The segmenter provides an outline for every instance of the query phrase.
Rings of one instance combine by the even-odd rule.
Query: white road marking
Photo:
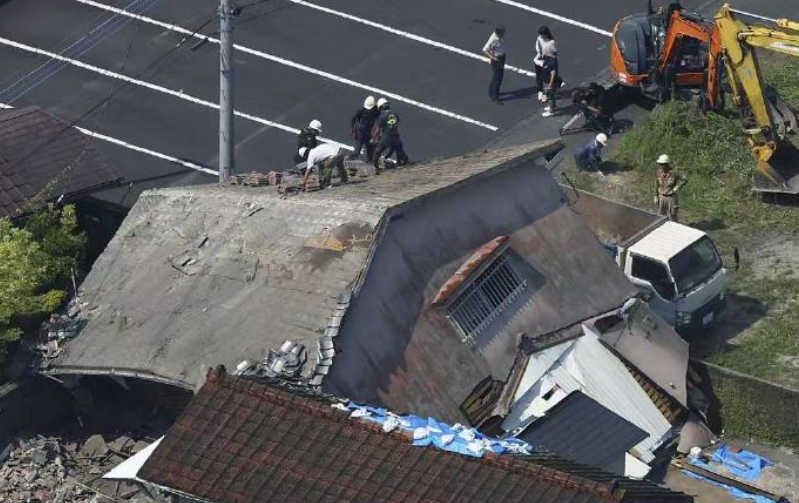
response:
[[[498,127],[453,112],[423,103],[389,91],[368,85],[274,55],[248,47],[234,44],[236,50],[270,61],[290,67],[295,69],[367,91],[432,112],[493,131],[497,131]],[[74,0],[80,3],[132,18],[149,24],[215,44],[220,44],[219,39],[200,34],[178,26],[134,13],[91,0]]]
[[[381,30],[402,37],[406,38],[440,49],[473,59],[488,63],[490,59],[480,54],[471,52],[408,32],[349,14],[302,0],[286,0],[292,3],[336,16]],[[535,77],[535,73],[524,69],[509,65],[505,65],[506,69],[526,76]]]
[[[48,51],[0,37],[0,44],[5,45],[29,52],[49,57],[98,74],[169,95],[209,108],[220,109],[218,104],[181,92],[104,69]],[[295,134],[299,133],[299,129],[288,126],[246,113],[238,111],[233,111],[236,116],[267,126]],[[323,141],[335,144],[344,149],[353,150],[351,146],[326,138],[320,137]]]
[[[613,36],[611,32],[589,25],[585,23],[568,18],[527,5],[513,0],[491,0],[496,2],[514,7],[534,13],[539,15],[545,17],[588,30],[598,34],[603,35],[608,37]]]
[[[165,154],[132,144],[120,139],[92,131],[75,125],[75,129],[93,138],[115,144],[122,147],[142,153],[176,164],[211,175],[218,176],[219,172],[179,158]],[[10,109],[15,107],[4,103],[0,103],[0,108],[6,109]]]

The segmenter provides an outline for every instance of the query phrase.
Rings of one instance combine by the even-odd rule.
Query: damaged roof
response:
[[[0,218],[14,216],[27,212],[26,203],[29,199],[40,194],[47,188],[47,193],[43,194],[45,200],[55,200],[63,195],[67,198],[94,191],[121,182],[122,176],[110,167],[91,143],[92,138],[36,107],[19,108],[0,109]]]
[[[540,446],[559,455],[584,464],[610,470],[619,459],[624,459],[624,454],[647,437],[647,433],[630,422],[611,411],[580,391],[574,391],[547,411],[543,418],[537,419],[528,425],[515,437],[533,445]]]
[[[144,377],[190,388],[196,387],[208,368],[220,363],[235,368],[243,359],[262,361],[269,350],[277,350],[288,340],[305,347],[296,349],[316,378],[327,373],[331,361],[328,352],[349,303],[349,294],[367,266],[377,236],[388,212],[501,171],[562,148],[558,141],[551,141],[500,150],[480,152],[392,171],[362,182],[286,198],[271,187],[258,188],[209,186],[152,190],[144,192],[80,288],[85,326],[76,338],[68,343],[63,354],[49,364],[49,373],[114,374]]]
[[[521,456],[488,455],[482,459],[428,447],[414,446],[412,437],[398,430],[387,432],[377,423],[350,417],[350,411],[332,407],[337,401],[305,393],[291,392],[253,381],[229,377],[222,368],[210,371],[205,384],[138,473],[139,478],[173,492],[216,503],[323,502],[383,503],[408,502],[512,503],[691,502],[692,497],[665,489],[651,483],[621,478],[544,453]]]

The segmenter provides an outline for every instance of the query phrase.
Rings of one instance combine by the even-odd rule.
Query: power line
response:
[[[38,150],[54,141],[67,131],[92,114],[101,107],[106,107],[122,91],[130,85],[130,81],[125,81],[115,89],[112,90],[107,97],[93,105],[78,117],[67,124],[60,130],[54,133],[29,153],[17,162],[23,162],[29,158]],[[136,79],[142,77],[151,70],[159,65],[209,24],[217,18],[217,14],[210,17],[197,28],[187,35],[173,47],[133,77]]]
[[[50,59],[3,89],[0,93],[0,102],[12,103],[49,79],[69,64],[50,57]],[[65,48],[59,54],[73,59],[77,59],[123,28],[127,24],[131,22],[130,18],[116,14],[105,21],[82,37]],[[160,0],[135,0],[126,7],[136,13],[145,11]]]

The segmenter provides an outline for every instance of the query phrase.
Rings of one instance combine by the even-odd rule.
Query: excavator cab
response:
[[[624,86],[638,88],[646,96],[661,102],[673,90],[684,87],[701,87],[706,79],[708,47],[713,27],[696,15],[686,12],[678,2],[673,2],[665,9],[654,12],[650,7],[649,12],[636,14],[621,19],[614,28],[611,44],[611,69],[616,82]]]

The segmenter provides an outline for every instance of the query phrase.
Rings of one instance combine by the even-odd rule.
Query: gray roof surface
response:
[[[600,468],[609,469],[628,451],[647,437],[647,433],[630,422],[614,413],[583,393],[576,391],[571,393],[547,412],[545,416],[531,423],[516,437],[529,443],[536,447],[541,447],[558,455],[580,463]]]
[[[195,386],[212,366],[221,363],[233,368],[244,359],[261,360],[267,350],[278,348],[287,338],[305,344],[312,363],[316,358],[315,344],[335,312],[340,295],[348,293],[365,269],[378,225],[388,209],[434,193],[490,171],[502,171],[505,161],[537,156],[557,143],[546,142],[497,151],[483,152],[406,168],[340,187],[284,198],[272,187],[257,188],[208,186],[145,191],[80,288],[82,302],[86,303],[87,325],[50,366],[54,373],[73,372],[139,375],[189,387]]]
[[[0,218],[15,215],[26,210],[25,203],[32,197],[37,195],[53,181],[52,192],[45,195],[46,200],[55,199],[62,195],[69,196],[96,190],[120,181],[122,176],[109,166],[92,144],[90,137],[36,107],[0,109]]]

